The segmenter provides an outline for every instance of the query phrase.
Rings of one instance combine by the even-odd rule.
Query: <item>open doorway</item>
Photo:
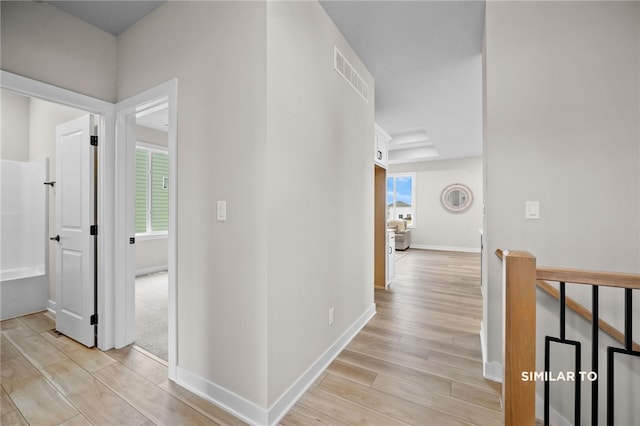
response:
[[[168,106],[166,102],[136,113],[135,140],[135,184],[134,197],[135,213],[134,217],[135,239],[135,345],[150,354],[166,362],[168,361],[168,267],[169,195]]]
[[[108,195],[105,183],[109,172],[107,123],[112,124],[109,105],[104,102],[8,73],[2,72],[2,190],[2,253],[2,285],[0,297],[3,303],[2,314],[4,319],[47,309],[55,316],[56,329],[84,345],[103,348],[110,343],[106,341],[105,324],[98,323],[99,313],[104,313],[104,271],[109,268],[109,261],[99,262],[98,253],[107,251],[109,223],[104,221],[104,202]],[[98,236],[98,226],[105,231],[105,236]]]
[[[177,80],[172,80],[115,104],[117,129],[116,146],[116,278],[115,298],[116,304],[115,347],[120,348],[134,343],[156,357],[168,361],[168,377],[175,381],[177,365],[177,253],[176,246],[177,224],[176,210],[177,168],[176,154],[177,148],[177,116],[176,112]],[[153,281],[146,286],[152,289],[152,298],[143,300],[144,294],[136,294],[136,287],[143,288],[143,281]],[[152,337],[154,330],[163,330],[155,337],[157,345],[145,341],[146,337]],[[148,301],[150,306],[146,313],[136,312],[136,306],[143,307]],[[136,169],[143,176],[136,180]],[[139,330],[136,336],[136,325],[139,321]],[[161,204],[163,209],[154,209]],[[146,327],[142,322],[147,321]]]

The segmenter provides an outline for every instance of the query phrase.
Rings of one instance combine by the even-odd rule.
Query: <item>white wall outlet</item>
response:
[[[329,323],[330,327],[334,322],[335,318],[335,310],[336,309],[333,308],[329,309]]]
[[[525,218],[528,219],[540,219],[540,208],[539,201],[526,201],[525,204]]]
[[[225,221],[227,220],[227,216],[226,201],[217,201],[217,220],[220,221]]]

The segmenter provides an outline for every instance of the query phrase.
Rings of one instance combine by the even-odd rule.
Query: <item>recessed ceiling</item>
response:
[[[322,5],[344,36],[375,78],[376,122],[393,137],[389,145],[389,163],[479,156],[482,152],[482,45],[484,26],[484,1],[350,1],[321,1]],[[422,137],[423,144],[402,145],[407,136]]]
[[[115,36],[120,34],[163,3],[165,1],[131,1],[127,0],[113,1],[92,0],[80,1],[64,1],[50,0],[49,3]]]

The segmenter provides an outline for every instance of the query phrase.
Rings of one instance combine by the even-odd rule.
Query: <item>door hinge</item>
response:
[[[98,323],[98,314],[92,314],[90,317],[90,325],[97,325]]]
[[[90,137],[90,144],[93,146],[98,146],[98,136],[93,135],[91,136]]]
[[[95,236],[99,235],[98,234],[98,225],[91,225],[90,228],[90,235]]]

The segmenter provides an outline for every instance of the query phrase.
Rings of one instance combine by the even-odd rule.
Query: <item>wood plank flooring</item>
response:
[[[49,313],[43,312],[0,322],[0,352],[1,392],[0,425],[30,425],[34,426],[61,425],[69,426],[76,425],[244,425],[246,424],[213,404],[168,381],[166,364],[131,347],[103,352],[96,349],[89,349],[66,337],[54,333],[55,321]]]
[[[498,385],[483,379],[478,332],[482,311],[479,283],[479,256],[475,254],[410,250],[401,254],[396,265],[396,275],[389,290],[376,290],[377,314],[318,379],[281,421],[281,426],[298,425],[501,425],[501,408]],[[87,348],[52,331],[55,322],[49,313],[44,312],[0,322],[0,425],[242,425],[246,424],[223,410],[168,380],[166,364],[132,347],[105,352]]]
[[[477,254],[414,250],[403,251],[396,263],[396,274],[388,290],[375,290],[377,314],[327,369],[281,422],[282,426],[318,424],[323,425],[500,425],[502,417],[499,384],[483,379],[479,333],[482,310],[480,287],[480,260]]]

